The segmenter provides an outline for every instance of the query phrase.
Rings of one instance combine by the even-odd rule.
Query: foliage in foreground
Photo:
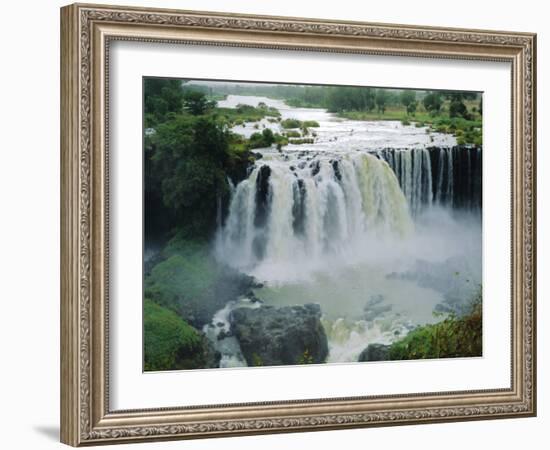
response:
[[[423,359],[482,356],[482,304],[481,291],[473,301],[469,313],[461,317],[451,315],[441,322],[435,324],[419,327],[412,331],[403,339],[392,344],[389,349],[389,360]]]
[[[185,239],[181,235],[177,235],[169,242],[160,255],[162,260],[153,267],[150,274],[144,279],[144,295],[158,304],[176,313],[195,327],[200,328],[210,321],[215,312],[220,309],[229,301],[248,291],[253,279],[217,262],[211,253],[209,245],[202,241]]]
[[[220,267],[211,256],[208,247],[197,242],[181,240],[176,237],[165,248],[162,255],[165,259],[154,266],[151,272],[145,279],[145,296],[153,300],[157,303],[175,312],[197,326],[201,326],[208,321],[209,317],[203,317],[203,315],[211,317],[211,310],[219,309],[220,305],[214,300],[215,282],[220,275]]]
[[[146,371],[201,368],[205,366],[205,344],[204,337],[195,329],[173,312],[160,306],[148,299],[144,300],[144,367]]]

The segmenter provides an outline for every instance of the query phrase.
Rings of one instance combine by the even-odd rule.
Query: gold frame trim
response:
[[[532,416],[536,415],[536,126],[536,35],[530,33],[442,28],[188,11],[75,4],[61,8],[61,441],[74,446],[168,439],[193,438],[469,420]],[[108,114],[107,105],[109,43],[113,40],[129,40],[267,48],[442,58],[507,61],[512,65],[512,349],[511,361],[512,381],[510,389],[312,400],[123,411],[110,411],[108,394]]]

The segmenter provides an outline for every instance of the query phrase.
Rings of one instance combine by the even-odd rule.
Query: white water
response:
[[[206,335],[213,343],[216,350],[220,353],[221,357],[219,365],[220,368],[242,367],[247,365],[244,357],[241,351],[239,343],[236,337],[230,335],[230,314],[234,309],[243,307],[252,308],[260,307],[260,303],[252,303],[248,298],[242,298],[238,300],[230,302],[223,308],[215,313],[211,322],[203,327],[203,331]],[[224,335],[220,336],[222,332]]]
[[[280,110],[283,118],[319,121],[321,126],[315,129],[316,136],[313,144],[285,146],[280,153],[274,148],[256,150],[263,155],[246,179],[234,187],[227,217],[216,241],[216,254],[220,260],[255,277],[265,285],[254,293],[266,303],[277,305],[319,303],[323,312],[323,324],[329,340],[329,362],[357,361],[358,354],[370,343],[389,343],[404,336],[415,325],[434,322],[433,310],[444,298],[441,292],[407,279],[397,279],[390,274],[413,270],[418,261],[440,264],[455,258],[459,261],[467,260],[471,271],[461,275],[476,283],[481,280],[481,232],[479,220],[453,216],[443,207],[453,191],[451,146],[455,138],[394,122],[361,122],[338,119],[324,110],[288,107],[278,100],[255,97],[230,96],[218,106],[234,107],[240,103],[255,105],[261,101]],[[225,338],[219,344],[224,367],[243,365],[243,359],[231,338]],[[428,149],[431,144],[442,146],[436,174],[432,169]],[[213,322],[228,323],[229,311],[236,306],[231,304],[219,312]],[[258,130],[248,125],[233,130],[246,135]],[[269,127],[280,133],[279,124],[262,121],[259,127]]]
[[[360,239],[367,236],[380,237],[402,237],[411,233],[414,227],[408,211],[406,199],[393,172],[386,163],[367,153],[345,155],[338,162],[341,181],[336,177],[330,158],[320,156],[311,162],[299,159],[282,161],[276,159],[264,160],[261,164],[270,168],[269,185],[265,223],[260,226],[254,223],[257,212],[257,181],[261,165],[255,167],[249,177],[237,186],[230,204],[228,219],[222,233],[217,250],[222,259],[228,260],[224,255],[230,255],[230,265],[248,271],[260,262],[271,265],[283,264],[292,259],[303,259],[318,258],[326,254],[347,252]],[[314,175],[311,165],[318,168]]]

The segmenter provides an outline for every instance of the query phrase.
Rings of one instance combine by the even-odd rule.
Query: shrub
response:
[[[299,128],[300,128],[301,124],[301,123],[299,120],[295,119],[286,119],[282,121],[281,120],[281,125],[284,129]]]
[[[267,128],[260,133],[254,133],[250,136],[248,146],[249,149],[270,147],[274,143],[276,142],[276,138],[271,129]]]
[[[318,122],[314,120],[307,120],[302,122],[302,126],[305,127],[310,128],[308,127],[313,127],[315,128],[320,126]]]
[[[301,137],[301,136],[300,132],[292,130],[286,132],[285,135],[290,138],[297,138]]]
[[[201,352],[202,342],[202,337],[199,332],[187,323],[172,311],[162,307],[148,299],[145,299],[143,313],[144,335],[144,365],[146,371],[179,369],[186,368],[199,368],[203,362],[197,354]]]
[[[314,139],[312,138],[303,138],[299,139],[291,139],[288,141],[292,144],[298,145],[305,144],[310,144],[314,143]]]
[[[480,290],[472,302],[468,314],[462,317],[451,315],[441,322],[431,325],[419,327],[412,331],[403,339],[392,344],[389,350],[389,360],[396,360],[465,357],[482,356],[482,299]]]

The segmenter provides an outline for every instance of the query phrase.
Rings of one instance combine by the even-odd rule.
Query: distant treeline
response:
[[[201,84],[193,81],[193,86],[213,95],[247,95],[266,96],[285,100],[290,106],[301,107],[316,107],[325,108],[332,112],[341,113],[357,111],[364,112],[375,111],[383,115],[388,108],[404,108],[408,114],[413,116],[419,108],[434,116],[439,115],[446,104],[449,117],[462,117],[470,120],[472,113],[465,104],[466,101],[479,101],[474,112],[481,113],[481,98],[480,93],[456,91],[436,91],[405,89],[390,89],[367,87],[294,85],[287,85],[223,83],[213,83]]]

